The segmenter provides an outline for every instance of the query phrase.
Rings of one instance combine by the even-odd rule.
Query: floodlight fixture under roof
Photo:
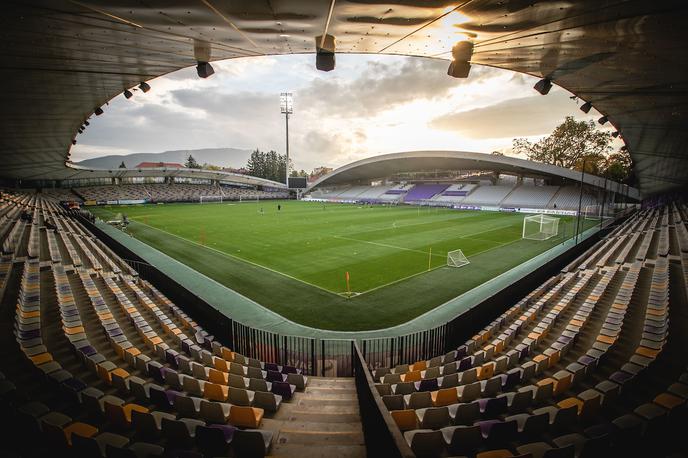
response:
[[[547,95],[551,89],[552,87],[552,81],[548,78],[544,78],[539,81],[534,85],[534,89],[540,93],[542,95]]]
[[[145,82],[141,82],[139,86],[138,85],[139,89],[145,93],[147,93],[151,88],[149,84]]]
[[[95,107],[94,114],[97,116],[99,116],[103,114],[103,112],[102,108],[98,107],[96,109]]]
[[[123,94],[127,100],[133,96],[133,93],[127,89],[125,89],[123,93]]]
[[[608,118],[607,116],[603,116],[598,119],[598,123],[601,125],[603,125],[608,122]]]
[[[587,114],[590,110],[592,107],[592,106],[591,102],[587,102],[580,106],[580,110]]]
[[[471,66],[470,61],[472,57],[474,45],[471,41],[460,41],[454,45],[452,49],[452,60],[447,71],[447,74],[455,78],[467,78],[469,74]]]
[[[198,76],[201,78],[207,78],[214,74],[215,73],[213,68],[210,63],[206,62],[199,61],[196,68]]]

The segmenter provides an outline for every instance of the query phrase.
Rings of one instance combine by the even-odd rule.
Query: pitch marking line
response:
[[[334,238],[364,243],[400,250],[414,252],[426,255],[428,254],[428,252],[393,245],[357,239],[344,236],[334,235]],[[444,256],[437,254],[434,254],[431,256],[444,257]]]
[[[157,228],[136,220],[131,220],[137,223],[158,231],[163,232],[184,241],[206,249],[214,251],[222,255],[272,272],[313,287],[334,295],[338,295],[338,293],[300,279],[279,271],[270,268],[251,261],[214,248],[199,243],[185,238],[162,229]]]

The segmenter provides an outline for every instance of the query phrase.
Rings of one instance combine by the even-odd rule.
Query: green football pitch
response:
[[[571,237],[575,229],[575,218],[561,216],[558,236],[546,241],[522,240],[523,214],[469,211],[403,206],[368,206],[291,201],[265,201],[238,203],[170,204],[94,208],[90,210],[106,221],[123,212],[132,222],[127,231],[137,238],[204,274],[294,321],[320,328],[340,330],[357,330],[382,328],[405,322],[470,289]],[[471,264],[458,268],[447,267],[447,252],[460,248]],[[345,280],[349,273],[349,289]]]

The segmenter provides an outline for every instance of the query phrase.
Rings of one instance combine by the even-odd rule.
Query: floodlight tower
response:
[[[286,135],[286,162],[285,183],[288,188],[289,168],[289,125],[288,121],[289,119],[289,115],[293,113],[293,98],[292,93],[284,92],[280,94],[280,107],[281,113],[285,115]]]

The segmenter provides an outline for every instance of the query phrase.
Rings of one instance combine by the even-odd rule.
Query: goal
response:
[[[260,201],[259,195],[251,195],[249,196],[239,196],[239,202],[242,203],[259,203]]]
[[[451,251],[447,253],[447,266],[452,267],[461,267],[466,265],[470,263],[466,256],[463,254],[462,250],[458,249],[458,250]]]
[[[223,201],[223,195],[209,195],[205,196],[201,195],[200,198],[200,202],[201,204],[205,203],[216,202],[222,203]]]
[[[542,214],[537,214],[539,215],[526,216],[523,222],[523,229],[522,238],[533,240],[547,240],[557,235],[558,233],[559,218],[552,217]]]

